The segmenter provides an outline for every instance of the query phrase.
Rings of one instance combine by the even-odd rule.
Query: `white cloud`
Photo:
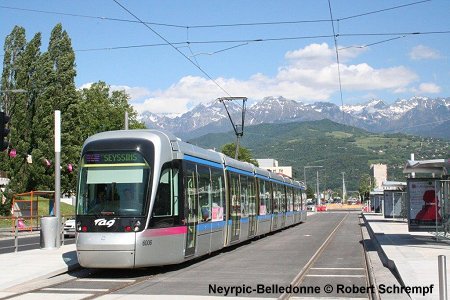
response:
[[[184,113],[188,110],[188,104],[190,103],[190,99],[184,98],[186,99],[180,98],[169,98],[150,98],[141,103],[134,103],[132,104],[136,111],[140,113],[145,111],[149,111],[153,113],[162,114],[176,115]]]
[[[441,87],[433,83],[421,83],[418,88],[419,89],[413,88],[412,91],[418,94],[436,94],[441,92]]]
[[[147,88],[143,87],[131,87],[124,85],[110,85],[110,91],[119,91],[124,90],[130,97],[130,101],[132,102],[147,97],[152,94],[151,93]],[[93,82],[89,82],[81,85],[78,89],[80,90],[84,89],[88,89],[95,83]]]
[[[80,86],[78,89],[81,90],[87,88],[85,89],[89,89],[93,83],[94,82],[88,82],[90,83],[86,83]]]
[[[131,87],[124,85],[111,85],[110,87],[111,91],[119,91],[124,90],[130,97],[130,101],[132,102],[139,99],[150,96],[152,94],[151,93],[147,88],[143,87]]]
[[[307,101],[327,101],[339,90],[337,65],[334,48],[330,48],[326,43],[309,45],[304,48],[285,53],[286,64],[278,69],[277,75],[271,77],[258,73],[245,80],[241,80],[233,78],[215,78],[216,83],[206,78],[195,76],[185,76],[165,90],[149,91],[144,88],[133,88],[125,86],[126,92],[134,92],[141,97],[146,96],[146,100],[134,101],[133,105],[140,112],[147,110],[156,113],[164,113],[179,114],[185,112],[192,106],[210,101],[219,97],[227,96],[221,87],[231,95],[236,96],[245,96],[251,99],[261,99],[266,96],[279,95],[292,99]],[[351,64],[351,59],[362,53],[365,49],[350,48],[340,51],[341,62],[340,66],[342,86],[344,90],[351,91],[373,92],[383,90],[390,90],[394,92],[407,89],[412,82],[417,81],[418,77],[414,72],[403,66],[395,66],[388,68],[376,68],[366,63]]]
[[[413,60],[422,60],[439,59],[442,57],[440,53],[436,50],[426,46],[422,45],[418,45],[413,48],[412,49],[409,54],[410,58]]]

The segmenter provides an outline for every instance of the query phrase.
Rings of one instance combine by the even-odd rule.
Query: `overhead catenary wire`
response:
[[[327,19],[304,20],[284,21],[262,22],[235,23],[225,24],[215,24],[193,25],[185,25],[164,23],[145,21],[140,21],[128,19],[124,19],[104,16],[98,16],[78,14],[43,10],[8,6],[0,5],[0,8],[5,9],[21,11],[33,12],[37,13],[58,15],[91,19],[95,19],[109,21],[133,23],[144,23],[150,25],[180,28],[188,28],[192,29],[199,28],[233,27],[252,26],[263,26],[286,25],[309,23],[319,23],[326,22],[341,21],[365,16],[402,8],[420,4],[432,1],[430,0],[424,0],[391,7],[362,13],[333,20]]]
[[[341,76],[340,67],[339,51],[338,48],[337,37],[334,26],[334,22],[332,21],[331,23],[332,25],[333,37],[335,48],[336,58],[337,62],[338,78],[339,89],[340,95],[341,104],[342,116],[342,121],[344,125],[345,123],[345,119],[344,106],[342,88]],[[329,0],[328,1],[329,10],[331,21],[332,19],[333,21],[333,17],[331,5],[331,1]]]
[[[116,0],[113,0],[114,2],[131,15],[138,20],[145,26],[168,44],[186,59],[191,63],[198,69],[208,78],[221,90],[227,95],[232,98],[232,96],[215,80],[197,63],[197,64],[182,52],[176,47],[169,42],[171,41],[169,41],[156,31],[147,24],[143,23],[142,22],[139,17],[138,17],[125,7]],[[237,141],[236,159],[237,159],[238,153],[238,146],[239,138]],[[222,102],[224,106],[226,110],[227,108],[224,102],[222,100]],[[243,113],[242,118],[244,118],[244,114],[245,112],[243,108]],[[233,128],[235,127],[232,121]],[[242,124],[242,130],[244,125],[245,124]],[[189,47],[190,51],[192,52],[191,48]]]
[[[204,69],[191,59],[187,56],[174,45],[164,37],[144,22],[137,16],[120,3],[116,0],[113,0],[115,3],[132,16],[151,31],[180,54],[192,64],[199,70],[209,79],[221,90],[226,94],[226,95],[231,96],[222,86],[207,73]]]
[[[329,38],[333,38],[333,35],[329,34],[330,35],[297,36],[293,37],[266,38],[246,39],[220,40],[189,41],[175,42],[171,42],[171,45],[196,44],[212,44],[235,43],[271,42],[284,41],[291,40],[312,39]],[[450,30],[442,30],[444,31],[410,32],[397,32],[375,33],[342,33],[336,35],[339,37],[371,36],[402,36],[400,38],[416,35],[449,34],[450,34]],[[166,43],[157,43],[153,44],[143,44],[137,45],[117,46],[93,48],[79,49],[74,50],[78,52],[100,51],[113,50],[117,50],[135,48],[155,47],[162,46],[170,46]],[[372,45],[381,43],[377,42]]]
[[[388,8],[382,9],[364,13],[359,14],[342,18],[337,19],[337,21],[341,21],[360,17],[378,13],[396,9],[402,8],[414,5],[421,4],[426,2],[430,2],[432,0],[422,0],[424,1],[419,1],[402,5],[400,5]]]
[[[407,36],[405,35],[402,36],[388,39],[387,39],[380,41],[367,44],[358,46],[350,46],[337,49],[339,50],[339,51],[351,48],[365,48],[371,46],[380,44],[388,42],[399,39],[404,38]]]

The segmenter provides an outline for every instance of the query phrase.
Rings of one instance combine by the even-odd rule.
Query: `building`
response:
[[[375,180],[375,188],[382,188],[384,180],[385,181],[387,181],[387,165],[385,164],[372,164],[370,167],[370,174]]]
[[[280,166],[278,165],[278,161],[274,159],[256,159],[258,163],[260,168],[262,168],[266,169],[275,173],[279,173],[287,176],[291,178],[292,178],[292,166]]]
[[[267,168],[278,167],[278,161],[274,159],[256,159],[256,160],[261,168]]]

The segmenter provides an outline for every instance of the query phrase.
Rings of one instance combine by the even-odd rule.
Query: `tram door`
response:
[[[239,240],[240,230],[241,207],[240,194],[240,182],[238,174],[230,173],[230,201],[231,205],[230,210],[231,230],[230,237],[230,243],[234,242]]]
[[[248,179],[248,209],[249,225],[248,236],[251,237],[255,235],[256,234],[257,224],[257,206],[258,208],[256,201],[256,183],[255,179],[249,178]]]
[[[272,183],[272,196],[273,194],[272,201],[272,209],[273,207],[272,216],[272,223],[271,230],[273,230],[277,229],[278,222],[279,202],[279,197],[276,185],[276,183]]]
[[[197,209],[198,202],[197,195],[197,189],[196,166],[193,164],[187,163],[185,173],[185,182],[186,186],[185,193],[185,215],[187,228],[185,248],[185,256],[190,256],[195,254],[196,241]]]

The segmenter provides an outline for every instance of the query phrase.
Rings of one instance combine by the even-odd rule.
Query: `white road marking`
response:
[[[367,276],[363,275],[337,275],[334,274],[330,275],[306,275],[306,277],[359,277],[364,278]]]
[[[91,282],[134,282],[137,280],[129,279],[110,279],[92,278],[81,278],[83,279],[79,279],[76,281]]]
[[[72,292],[106,292],[110,290],[108,289],[98,289],[76,288],[44,288],[43,291],[53,291]]]

